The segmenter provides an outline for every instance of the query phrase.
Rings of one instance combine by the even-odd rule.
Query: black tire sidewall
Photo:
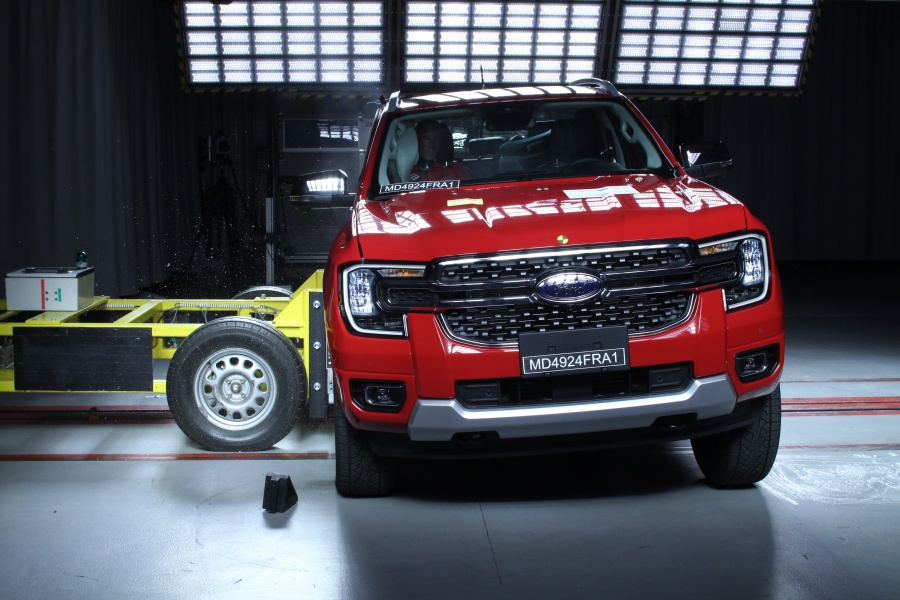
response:
[[[739,487],[751,485],[763,479],[769,472],[776,458],[780,438],[781,420],[781,402],[780,385],[769,394],[751,401],[756,403],[753,409],[754,420],[750,425],[739,429],[691,440],[696,460],[709,483],[717,487]]]
[[[306,395],[306,378],[301,358],[289,340],[279,331],[263,321],[239,317],[227,317],[209,323],[199,328],[189,336],[177,350],[170,364],[167,377],[167,400],[175,421],[187,436],[203,448],[218,451],[258,451],[270,448],[284,438],[293,428],[299,419]],[[245,430],[230,430],[219,427],[205,416],[195,398],[194,384],[198,371],[214,353],[227,348],[237,348],[251,351],[267,362],[276,384],[275,404],[265,419]]]
[[[376,455],[370,447],[363,433],[355,429],[348,421],[341,406],[336,404],[334,408],[334,416],[336,473],[335,482],[337,491],[344,497],[379,497],[388,495],[392,492],[397,478],[396,465],[393,460]]]
[[[334,411],[335,451],[336,473],[336,487],[339,493],[343,496],[353,496],[351,482],[351,470],[349,458],[351,453],[351,444],[349,426],[341,406],[335,405]]]

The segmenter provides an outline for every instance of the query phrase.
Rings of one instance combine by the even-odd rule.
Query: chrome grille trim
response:
[[[537,274],[551,268],[574,267],[584,267],[594,269],[602,273],[645,273],[649,270],[666,270],[688,266],[690,262],[690,243],[662,243],[646,245],[629,245],[595,248],[580,248],[501,254],[488,257],[477,257],[440,261],[436,264],[435,280],[441,283],[463,283],[481,281],[528,282]]]

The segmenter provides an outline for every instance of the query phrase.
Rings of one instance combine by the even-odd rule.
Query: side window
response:
[[[408,180],[411,171],[418,157],[417,140],[414,121],[407,119],[392,121],[388,127],[376,174],[376,187]]]
[[[453,159],[456,160],[463,158],[466,150],[466,141],[468,137],[468,129],[461,125],[454,125],[450,127],[453,150]]]
[[[419,184],[430,181],[466,181],[473,177],[464,164],[466,144],[472,130],[478,128],[478,123],[468,114],[458,110],[451,112],[418,112],[414,115],[399,117],[388,126],[382,148],[377,176],[379,189],[392,184],[411,183]],[[419,189],[408,186],[399,189]]]
[[[662,166],[663,160],[648,134],[634,116],[617,106],[614,112],[614,117],[617,122],[616,127],[616,134],[622,141],[623,146],[628,153],[627,162],[628,168],[649,168],[654,169]]]

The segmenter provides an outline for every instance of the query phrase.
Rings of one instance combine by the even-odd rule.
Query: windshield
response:
[[[621,173],[648,173],[671,168],[652,136],[624,104],[610,99],[589,100],[581,99],[577,101],[493,103],[461,108],[420,111],[395,118],[388,126],[372,188],[374,196],[385,197],[404,191],[502,182]]]

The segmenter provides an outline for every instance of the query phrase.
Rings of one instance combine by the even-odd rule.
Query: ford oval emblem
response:
[[[551,303],[575,303],[587,301],[599,295],[605,297],[609,295],[609,290],[605,287],[606,279],[605,275],[581,271],[552,271],[542,276],[536,281],[534,293],[538,299]]]

